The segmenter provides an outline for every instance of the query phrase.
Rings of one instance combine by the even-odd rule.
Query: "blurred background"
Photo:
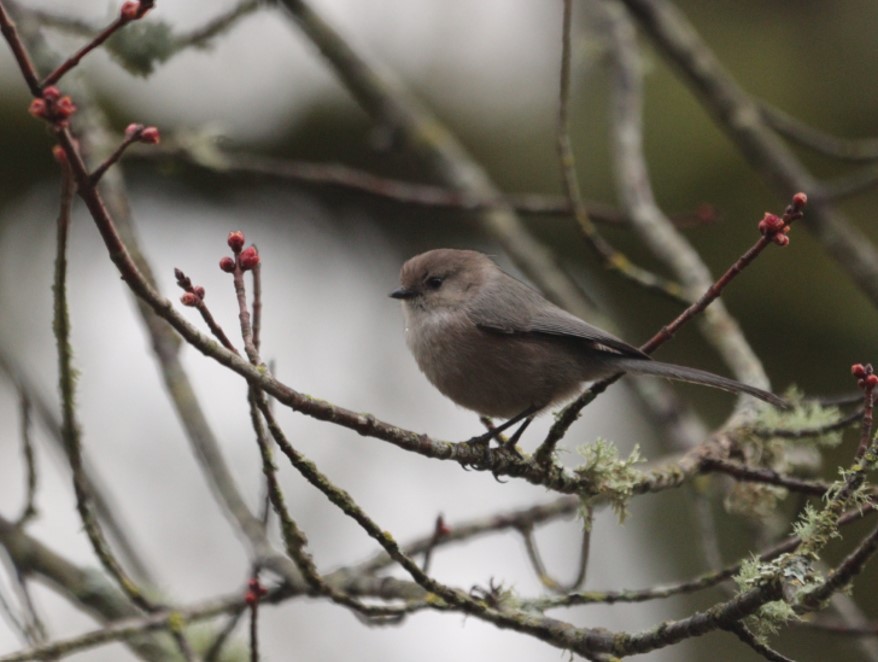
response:
[[[136,231],[165,296],[176,297],[175,266],[206,288],[209,307],[231,335],[238,327],[231,279],[217,268],[229,230],[240,229],[261,249],[264,283],[263,354],[276,362],[278,377],[298,390],[440,439],[465,440],[480,431],[478,419],[447,401],[428,384],[405,349],[399,304],[388,298],[402,262],[415,253],[442,246],[483,249],[514,273],[515,267],[468,213],[412,207],[340,189],[210,173],[169,159],[131,158],[123,164]],[[70,297],[84,447],[167,595],[184,603],[237,589],[248,574],[246,553],[211,496],[166,397],[140,319],[86,212],[77,205],[70,247]],[[130,121],[157,125],[165,143],[208,136],[224,148],[361,168],[415,182],[428,175],[359,109],[314,48],[281,11],[263,6],[202,47],[180,51],[145,77],[129,72],[103,49],[89,56],[61,85],[89,88],[119,134]],[[388,70],[447,125],[503,192],[561,193],[555,145],[562,5],[524,0],[314,1],[313,5],[359,49]],[[851,139],[875,134],[878,5],[863,1],[769,2],[677,2],[729,71],[748,92],[822,130]],[[770,250],[723,295],[779,391],[794,383],[810,394],[834,394],[850,389],[849,364],[875,359],[875,310],[806,232],[796,229],[787,250]],[[46,128],[27,114],[28,92],[5,45],[0,56],[0,348],[50,402],[57,403],[51,289],[59,181]],[[755,224],[765,210],[781,211],[786,202],[752,170],[659,55],[644,44],[646,149],[655,193],[666,212],[689,212],[710,203],[718,217],[685,233],[717,275],[756,240]],[[388,444],[280,411],[289,438],[401,542],[429,533],[438,512],[450,523],[550,499],[544,490],[404,453]],[[559,652],[537,641],[457,615],[419,613],[397,628],[369,628],[327,601],[297,600],[262,610],[265,660],[558,660]],[[692,577],[705,569],[691,542],[694,514],[685,493],[668,493],[636,500],[624,526],[608,511],[597,515],[587,587],[595,589],[635,588]],[[603,272],[570,218],[529,217],[529,225],[626,339],[637,345],[675,315],[677,307]],[[571,123],[581,186],[588,200],[616,204],[608,141],[608,83],[602,41],[579,10],[575,35]],[[250,432],[243,381],[190,349],[184,360],[241,488],[257,508],[262,467]],[[507,533],[439,551],[432,566],[437,578],[466,588],[498,579],[527,596],[540,591],[519,538]],[[288,503],[306,532],[322,571],[363,560],[378,551],[372,542],[286,466],[282,472]],[[37,425],[40,515],[31,532],[78,564],[97,565],[74,511],[68,471]],[[563,443],[572,464],[576,447],[603,436],[628,453],[637,443],[648,458],[662,453],[621,384],[587,410]],[[720,593],[692,598],[564,612],[576,624],[635,631],[710,604]],[[9,380],[0,381],[0,503],[5,516],[18,512],[24,491],[17,395]],[[166,22],[177,35],[196,29],[235,6],[232,1],[160,3],[144,23]],[[574,574],[580,523],[574,520],[540,530],[539,541],[550,568],[563,578]],[[757,659],[718,633],[642,659],[663,661]],[[117,11],[104,0],[26,0],[20,4],[101,27]],[[46,588],[35,593],[54,637],[71,636],[95,625]],[[687,330],[661,352],[661,358],[728,372],[693,330]],[[782,649],[799,660],[825,659],[824,643],[841,659],[857,650],[849,644],[794,629]],[[710,424],[721,422],[733,405],[727,395],[685,388]],[[606,237],[640,264],[663,270],[625,228],[609,228]],[[875,239],[873,191],[841,205],[859,227]],[[748,522],[722,515],[728,562],[744,554]],[[820,178],[842,175],[852,168],[801,150],[805,162]],[[42,31],[51,49],[68,54],[84,39],[48,25]],[[126,649],[109,645],[67,659],[128,660]],[[0,654],[22,646],[12,628],[0,622]],[[539,439],[552,417],[543,417],[524,438]]]

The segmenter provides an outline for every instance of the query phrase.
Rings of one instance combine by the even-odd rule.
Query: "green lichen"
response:
[[[642,479],[642,472],[634,468],[635,465],[645,462],[636,445],[627,458],[621,459],[617,447],[611,442],[600,438],[591,444],[577,448],[578,453],[584,458],[584,463],[574,471],[591,485],[593,495],[589,499],[602,498],[608,501],[622,523],[627,515],[627,505],[634,492],[634,488]]]

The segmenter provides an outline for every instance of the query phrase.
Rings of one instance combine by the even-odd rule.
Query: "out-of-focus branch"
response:
[[[385,126],[411,150],[444,185],[478,199],[489,201],[501,200],[502,196],[479,165],[440,121],[410,95],[392,74],[366,59],[362,53],[358,52],[304,0],[275,0],[287,9],[299,27],[321,52],[346,88],[378,125]],[[591,307],[578,288],[558,266],[552,253],[530,233],[507,204],[499,204],[481,212],[479,216],[482,226],[504,249],[520,269],[552,300],[580,316],[588,316]]]
[[[643,150],[642,99],[642,69],[635,32],[621,4],[604,2],[605,17],[613,67],[612,83],[613,105],[610,114],[614,161],[618,194],[638,233],[653,252],[671,269],[683,286],[686,298],[692,303],[714,288],[714,279],[698,253],[673,226],[655,202]],[[706,338],[721,354],[738,380],[764,388],[768,388],[768,380],[758,357],[746,341],[739,326],[720,300],[712,297],[711,304],[700,311],[699,326]],[[738,407],[752,407],[752,399],[739,397]]]
[[[125,157],[151,163],[171,160],[237,182],[253,180],[261,182],[275,180],[284,183],[294,183],[335,188],[401,204],[462,212],[479,212],[497,207],[510,208],[520,215],[568,219],[572,211],[569,200],[562,196],[534,193],[503,193],[499,199],[490,199],[448,187],[413,182],[377,175],[371,172],[339,164],[280,158],[250,152],[226,150],[214,144],[211,135],[194,134],[190,131],[184,135],[164,137],[161,148],[135,151]],[[690,228],[715,223],[721,214],[706,202],[695,209],[674,214],[671,219],[678,228]],[[628,226],[629,220],[616,207],[603,203],[591,201],[585,203],[587,215],[596,223],[613,226]]]
[[[873,138],[847,139],[837,137],[812,127],[788,113],[765,102],[759,102],[759,107],[766,121],[778,132],[792,141],[825,155],[841,160],[857,162],[873,162],[878,160],[878,139]]]
[[[563,7],[562,51],[561,57],[558,125],[556,141],[562,175],[562,181],[573,215],[577,222],[582,237],[603,262],[606,268],[613,270],[644,287],[659,293],[677,302],[686,302],[681,288],[678,284],[650,272],[633,263],[629,258],[615,248],[600,234],[589,216],[580,191],[576,169],[576,161],[569,131],[569,118],[571,63],[572,0],[564,0]]]
[[[682,13],[667,0],[622,0],[663,55],[677,66],[683,79],[688,82],[700,100],[756,170],[765,174],[785,197],[799,190],[807,192],[812,201],[808,221],[802,225],[810,230],[840,267],[871,300],[873,304],[878,304],[878,252],[868,237],[850,223],[845,216],[824,199],[822,187],[798,160],[764,120],[758,104],[741,89],[719,62]]]
[[[14,523],[0,516],[0,543],[21,572],[46,582],[60,593],[66,596],[74,603],[81,606],[101,622],[106,623],[123,618],[137,617],[141,613],[122,592],[106,580],[102,574],[94,570],[87,570],[77,567],[30,536]],[[139,655],[149,660],[167,660],[177,650],[169,638],[137,638],[129,642]]]
[[[111,536],[115,547],[117,547],[126,564],[138,579],[148,584],[154,584],[150,570],[141,557],[138,549],[130,537],[129,527],[121,521],[111,504],[113,498],[107,496],[107,491],[94,467],[88,462],[88,458],[83,458],[82,479],[87,483],[87,489],[92,496],[93,505],[99,518]],[[63,453],[63,440],[56,410],[30,382],[24,373],[6,356],[0,353],[0,369],[31,403],[42,425],[59,451]]]

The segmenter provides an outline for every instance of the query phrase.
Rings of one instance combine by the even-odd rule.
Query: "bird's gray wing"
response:
[[[486,331],[506,335],[541,335],[583,340],[596,350],[638,358],[650,358],[646,354],[622,340],[588,323],[547,301],[537,291],[510,277],[503,285],[501,297],[489,290],[473,300],[467,311],[469,318],[480,328]]]

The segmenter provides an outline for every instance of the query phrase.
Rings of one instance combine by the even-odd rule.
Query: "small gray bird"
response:
[[[487,255],[471,250],[437,249],[412,257],[401,267],[400,287],[389,295],[403,302],[406,341],[422,372],[438,390],[458,404],[485,416],[510,419],[490,434],[495,435],[519,421],[525,420],[511,440],[515,443],[535,413],[576,396],[584,383],[624,372],[651,375],[709,386],[727,391],[747,393],[781,408],[789,405],[773,393],[701,370],[655,361],[635,347],[561,309],[544,298],[539,292],[501,270]]]

